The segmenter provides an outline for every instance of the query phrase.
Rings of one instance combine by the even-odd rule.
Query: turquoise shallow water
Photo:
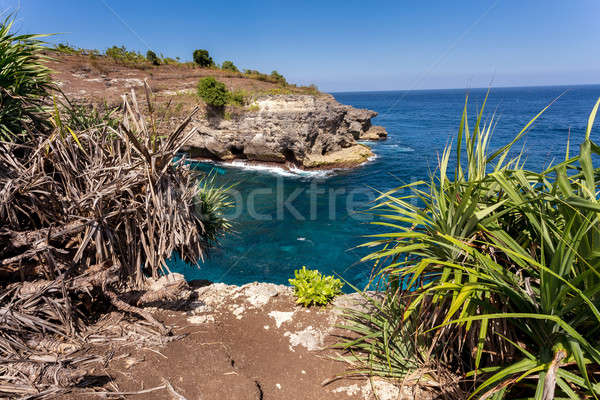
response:
[[[372,266],[359,261],[369,250],[355,248],[366,239],[361,236],[376,232],[378,228],[369,224],[370,217],[359,212],[368,207],[368,203],[374,196],[373,188],[384,190],[409,182],[426,178],[436,167],[438,155],[456,134],[467,90],[429,90],[431,91],[333,93],[339,102],[361,108],[369,108],[380,113],[372,123],[385,126],[389,134],[388,140],[370,144],[378,157],[362,167],[329,175],[317,174],[285,173],[271,169],[252,170],[240,167],[225,167],[208,164],[195,165],[206,171],[215,170],[218,182],[226,184],[236,183],[238,206],[232,216],[235,231],[223,239],[219,247],[211,251],[207,259],[196,266],[184,264],[176,256],[170,263],[171,269],[185,274],[188,279],[205,279],[233,284],[261,281],[286,284],[294,270],[304,265],[329,273],[338,274],[353,284],[363,286],[367,281]],[[568,136],[574,146],[580,143],[593,104],[600,95],[600,86],[517,88],[492,89],[485,114],[488,120],[495,111],[498,122],[492,141],[492,148],[497,148],[509,141],[536,114],[558,96],[563,94],[529,131],[522,143],[525,147],[526,165],[548,165],[551,161],[563,159]],[[474,117],[487,90],[473,89],[468,91],[470,116]],[[592,134],[600,142],[600,131],[597,127]]]

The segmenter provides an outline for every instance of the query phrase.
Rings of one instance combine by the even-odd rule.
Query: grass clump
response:
[[[313,305],[328,305],[336,296],[340,294],[343,283],[338,279],[331,276],[324,276],[317,270],[308,270],[304,265],[301,269],[294,272],[295,279],[289,279],[289,283],[293,286],[295,294],[297,298],[296,302],[307,307]]]
[[[246,105],[248,101],[249,96],[248,92],[242,89],[239,89],[229,93],[229,99],[228,104],[235,106],[242,107]]]
[[[10,31],[14,21],[7,17],[2,23],[0,29],[0,140],[20,140],[32,130],[45,131],[50,127],[48,119],[48,110],[44,103],[53,87],[50,75],[50,70],[41,62],[44,58],[42,52],[45,48],[44,43],[39,39],[44,35],[16,35]]]
[[[284,76],[279,73],[275,70],[271,72],[270,77],[272,81],[279,84],[283,86],[287,86],[287,82]]]
[[[513,399],[518,398],[552,399],[557,398],[584,399],[600,397],[600,387],[595,381],[600,371],[600,259],[596,254],[600,239],[600,201],[597,196],[599,169],[593,165],[593,155],[600,155],[600,148],[590,138],[600,99],[593,108],[578,154],[567,152],[563,162],[540,171],[525,169],[519,153],[511,152],[512,147],[525,133],[541,112],[520,131],[511,142],[493,152],[488,149],[494,121],[482,125],[483,106],[473,126],[469,124],[465,105],[455,146],[456,166],[450,171],[451,146],[443,151],[436,174],[428,181],[418,182],[381,194],[373,211],[380,216],[377,223],[386,227],[387,232],[374,235],[365,246],[381,248],[364,259],[375,261],[389,284],[386,297],[373,314],[352,315],[350,326],[360,337],[357,342],[345,342],[345,347],[355,349],[363,372],[409,380],[427,375],[429,382],[438,382],[438,392],[445,391],[449,398]],[[412,194],[400,194],[409,189]]]
[[[259,105],[255,103],[250,105],[246,108],[247,111],[252,112],[258,112],[260,109]]]
[[[108,127],[113,129],[117,129],[120,122],[117,116],[118,107],[111,108],[106,105],[99,107],[88,105],[75,104],[66,99],[61,105],[61,123],[76,131],[81,131],[101,127]]]

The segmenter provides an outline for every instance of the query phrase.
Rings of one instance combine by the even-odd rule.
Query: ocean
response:
[[[408,183],[428,178],[436,169],[438,158],[446,145],[452,143],[457,133],[466,96],[469,96],[469,115],[472,126],[488,89],[332,93],[340,103],[375,110],[380,114],[371,122],[385,127],[389,135],[386,141],[369,143],[377,157],[357,169],[328,172],[287,171],[270,167],[252,167],[240,162],[233,166],[196,163],[197,168],[215,173],[217,183],[225,185],[235,184],[233,190],[235,206],[228,213],[234,227],[207,256],[196,265],[185,264],[176,255],[169,263],[171,270],[184,274],[188,280],[201,279],[232,284],[241,284],[257,281],[287,284],[295,269],[305,266],[339,276],[360,288],[365,287],[372,269],[372,263],[359,260],[371,250],[356,247],[366,241],[365,235],[379,232],[382,228],[372,224],[373,216],[365,212],[377,193]],[[502,88],[491,89],[483,120],[490,121],[493,115],[496,126],[492,139],[491,150],[500,147],[508,142],[544,107],[556,100],[516,146],[524,149],[525,166],[537,170],[564,159],[567,141],[575,151],[582,140],[590,111],[600,95],[600,85],[583,86]],[[600,127],[592,131],[592,140],[600,141]]]

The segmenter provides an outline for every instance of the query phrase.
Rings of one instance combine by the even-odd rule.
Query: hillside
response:
[[[53,76],[62,90],[69,98],[86,103],[106,103],[111,106],[121,104],[121,96],[133,89],[140,95],[143,91],[143,81],[147,80],[155,95],[158,102],[172,100],[174,106],[181,111],[191,105],[198,103],[195,93],[198,80],[204,77],[212,76],[224,83],[230,91],[244,91],[251,95],[258,94],[319,94],[315,87],[298,87],[294,85],[284,85],[259,79],[240,72],[227,71],[216,68],[202,68],[191,63],[183,63],[160,65],[156,66],[149,63],[126,63],[118,62],[106,56],[94,56],[78,54],[66,54],[52,51],[47,53],[50,58],[47,65],[54,71]]]

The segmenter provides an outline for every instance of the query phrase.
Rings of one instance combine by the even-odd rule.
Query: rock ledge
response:
[[[314,96],[310,95],[266,95],[255,98],[254,110],[227,116],[228,118],[207,111],[207,117],[195,119],[194,125],[199,131],[188,143],[187,150],[192,157],[224,161],[243,159],[250,161],[268,163],[276,163],[308,169],[321,168],[350,167],[360,165],[374,155],[367,146],[358,144],[356,140],[380,140],[386,138],[387,133],[383,127],[371,126],[371,119],[378,114],[374,111],[356,108],[338,103],[331,95]]]

